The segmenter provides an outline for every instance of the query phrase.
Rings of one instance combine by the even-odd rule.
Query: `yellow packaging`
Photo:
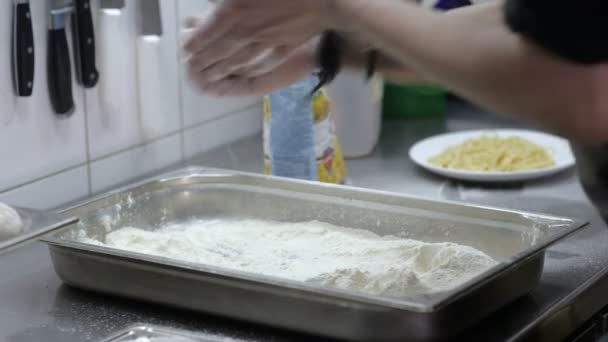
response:
[[[315,148],[317,163],[318,177],[319,181],[328,183],[343,184],[345,180],[345,164],[340,144],[335,131],[335,127],[331,116],[330,101],[325,90],[319,90],[312,98],[312,112],[314,116],[314,132]],[[270,101],[266,96],[263,101],[264,109],[264,156],[265,174],[271,175],[270,150],[270,120],[271,116]]]

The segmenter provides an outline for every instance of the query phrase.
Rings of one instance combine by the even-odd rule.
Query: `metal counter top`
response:
[[[436,198],[465,201],[480,204],[584,218],[592,224],[548,251],[540,286],[531,294],[490,317],[459,340],[471,338],[489,341],[518,340],[555,341],[563,338],[608,304],[608,230],[580,187],[574,170],[534,183],[484,186],[451,182],[431,175],[413,165],[407,155],[409,147],[418,140],[437,133],[467,129],[502,127],[517,127],[512,122],[491,116],[465,106],[456,104],[452,106],[448,119],[424,119],[385,123],[379,146],[370,157],[346,162],[349,181],[352,185]],[[269,328],[250,325],[220,318],[81,291],[62,284],[54,273],[46,246],[35,241],[0,257],[0,341],[14,342],[37,341],[97,341],[134,323],[146,323],[193,330],[251,341],[304,341],[312,338]],[[259,172],[263,169],[261,146],[261,137],[255,136],[194,158],[186,164]]]

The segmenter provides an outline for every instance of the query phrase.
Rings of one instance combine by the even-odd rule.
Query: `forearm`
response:
[[[594,143],[608,140],[608,121],[603,112],[606,101],[599,101],[600,78],[605,77],[606,72],[598,71],[600,67],[585,67],[565,62],[552,56],[508,30],[503,21],[502,2],[476,6],[443,14],[429,11],[407,3],[391,0],[336,0],[337,10],[341,17],[349,18],[347,24],[338,27],[364,36],[396,60],[410,67],[425,79],[442,84],[477,103],[504,113],[515,113],[579,141]]]
[[[420,75],[416,73],[410,68],[397,61],[397,60],[379,51],[378,52],[375,68],[375,71],[385,79],[397,82],[427,82]],[[357,72],[365,72],[368,67],[369,59],[369,50],[360,48],[355,44],[347,43],[342,52],[342,67],[347,70],[351,70]]]

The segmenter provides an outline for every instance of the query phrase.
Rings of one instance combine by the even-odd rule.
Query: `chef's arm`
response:
[[[402,64],[398,60],[379,51],[377,52],[374,71],[382,76],[384,79],[399,82],[422,82],[426,83],[428,80],[424,79],[421,75],[416,73],[410,68]],[[346,40],[341,52],[342,56],[341,67],[344,69],[359,72],[367,70],[370,54],[370,48],[363,48],[354,42]],[[315,45],[315,54],[318,48]]]
[[[406,65],[423,79],[445,85],[453,91],[481,105],[503,113],[508,113],[541,125],[582,143],[595,144],[608,142],[608,85],[608,67],[604,65],[589,66],[571,62],[554,55],[538,45],[509,29],[505,22],[504,2],[500,1],[454,10],[444,14],[430,11],[408,3],[391,0],[334,0],[337,30],[343,30],[364,36],[393,60],[401,61],[395,65]]]

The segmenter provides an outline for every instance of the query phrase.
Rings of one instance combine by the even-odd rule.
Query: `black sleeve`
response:
[[[598,209],[608,224],[608,147],[584,147],[573,145],[576,157],[578,169],[578,173],[583,187],[586,193],[590,199]]]
[[[507,0],[505,9],[507,25],[514,31],[523,35],[542,47],[565,59],[575,62],[589,64],[604,62],[608,62],[608,0]]]

